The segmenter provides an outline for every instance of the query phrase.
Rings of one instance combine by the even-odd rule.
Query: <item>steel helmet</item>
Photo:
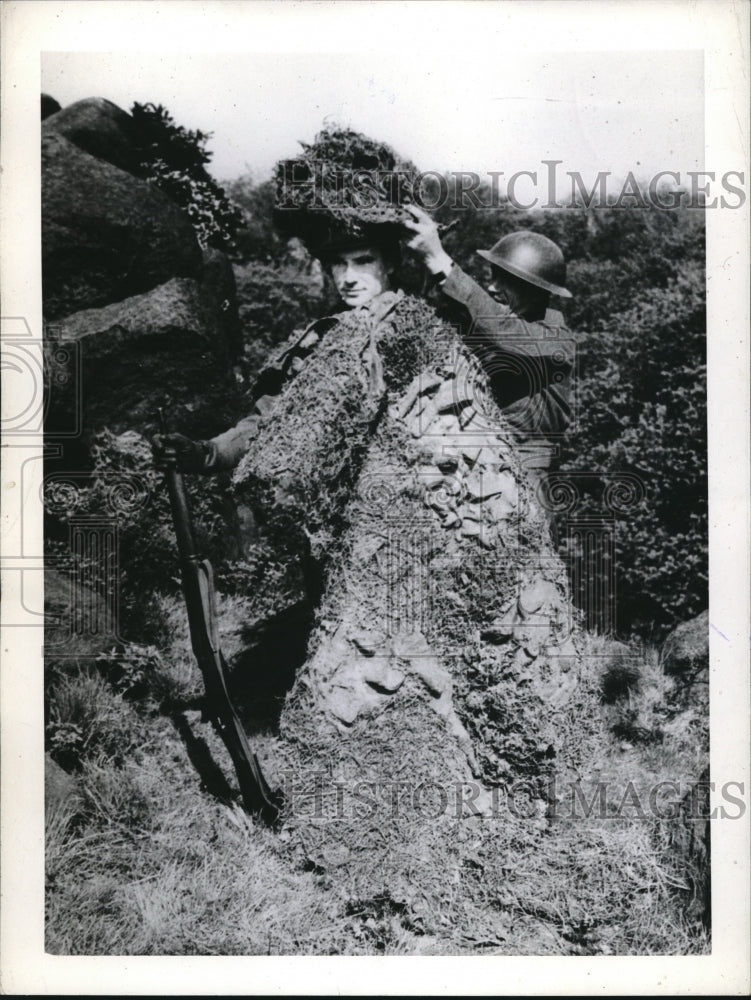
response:
[[[535,286],[562,297],[571,298],[571,293],[565,288],[566,274],[566,266],[564,256],[557,244],[541,234],[528,231],[519,231],[504,236],[489,250],[478,250],[477,253],[491,264]]]

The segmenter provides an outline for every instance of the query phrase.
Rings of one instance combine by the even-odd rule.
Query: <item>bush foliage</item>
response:
[[[229,249],[241,219],[240,214],[223,189],[210,175],[205,168],[212,155],[205,147],[212,134],[188,130],[176,124],[171,114],[163,106],[150,103],[143,105],[137,102],[131,108],[137,149],[140,157],[140,175],[161,189],[186,211],[194,227],[199,244],[204,248],[211,246],[220,249]]]

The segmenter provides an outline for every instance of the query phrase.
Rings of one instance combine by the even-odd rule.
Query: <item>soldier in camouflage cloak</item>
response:
[[[253,414],[237,429],[192,449],[203,471],[232,464],[235,496],[253,511],[270,559],[297,565],[310,614],[304,655],[280,716],[280,758],[271,766],[294,775],[287,796],[291,823],[305,828],[305,850],[336,865],[349,866],[350,842],[364,833],[355,803],[350,823],[319,823],[330,805],[340,811],[343,786],[356,798],[363,784],[382,789],[407,767],[411,788],[439,789],[477,779],[471,812],[489,808],[492,790],[519,773],[529,775],[533,807],[544,812],[549,763],[561,730],[557,716],[573,687],[576,650],[571,639],[565,573],[552,554],[546,517],[529,487],[510,430],[488,388],[486,376],[455,330],[441,321],[429,305],[397,288],[395,265],[405,215],[390,181],[384,190],[372,144],[355,133],[325,133],[302,157],[284,220],[329,267],[347,310],[313,324],[266,367],[258,383]],[[369,894],[378,880],[407,879],[414,863],[399,862],[399,851],[427,837],[449,843],[439,829],[451,816],[426,826],[424,811],[408,811],[394,824],[392,797],[388,823],[371,801],[368,831],[391,845],[373,855],[374,870],[353,859],[351,873]],[[352,186],[326,181],[343,165],[373,172],[378,207],[362,206]],[[443,873],[434,871],[437,894],[444,892]],[[313,813],[298,813],[306,801]]]

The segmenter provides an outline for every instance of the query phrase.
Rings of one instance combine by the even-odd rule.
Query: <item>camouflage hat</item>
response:
[[[413,163],[401,159],[387,144],[377,142],[351,129],[335,128],[321,131],[312,144],[303,144],[303,154],[295,159],[284,160],[277,164],[275,175],[276,186],[275,221],[285,235],[299,237],[314,252],[351,242],[385,242],[399,239],[402,223],[409,217],[403,205],[420,202],[415,183],[418,172]]]

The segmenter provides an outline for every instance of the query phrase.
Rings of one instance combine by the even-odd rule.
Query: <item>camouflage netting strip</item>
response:
[[[238,496],[258,513],[266,534],[292,553],[306,550],[308,539],[322,556],[333,542],[333,533],[339,528],[341,514],[348,494],[354,483],[371,428],[381,403],[382,390],[374,391],[369,384],[361,356],[369,343],[368,333],[346,316],[326,336],[284,389],[271,419],[261,428],[252,448],[236,469],[233,479]]]
[[[346,725],[398,687],[401,660],[410,660],[474,764],[475,756],[456,713],[465,716],[478,741],[485,765],[483,775],[496,781],[513,773],[540,772],[555,740],[554,728],[531,717],[528,705],[535,690],[539,700],[564,702],[574,683],[576,650],[570,637],[570,615],[564,569],[552,553],[545,517],[534,501],[503,420],[487,396],[478,368],[446,332],[442,358],[420,372],[389,408],[363,466],[356,495],[346,510],[347,533],[328,570],[329,585],[321,617],[337,626],[329,641],[314,637],[322,645],[310,661],[308,669],[331,714]],[[531,713],[547,719],[551,711],[536,704]],[[506,735],[521,728],[527,732],[523,741]]]
[[[443,328],[427,304],[409,297],[397,298],[394,310],[377,325],[363,310],[338,315],[337,322],[314,347],[285,386],[270,419],[262,425],[253,446],[233,474],[234,487],[238,497],[256,511],[265,535],[294,557],[311,547],[315,557],[325,562],[343,528],[343,512],[359,475],[363,457],[385,403],[387,390],[397,388],[413,378]],[[369,358],[374,348],[383,360],[383,382],[369,373]]]

